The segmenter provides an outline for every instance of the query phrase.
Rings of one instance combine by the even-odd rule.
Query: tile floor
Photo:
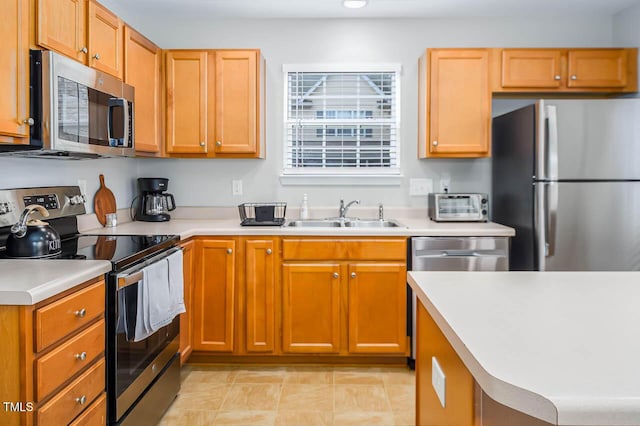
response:
[[[202,366],[192,365],[183,367],[181,392],[161,421],[161,426],[178,425],[190,426],[205,425],[276,425],[280,426],[371,425],[399,426],[414,425],[415,408],[415,379],[413,371],[400,367],[380,367],[268,366],[255,367],[239,366]]]

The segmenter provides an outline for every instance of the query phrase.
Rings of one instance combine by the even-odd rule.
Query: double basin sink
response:
[[[310,228],[394,228],[403,227],[405,226],[394,220],[379,220],[371,219],[367,220],[355,219],[348,219],[331,218],[327,219],[318,219],[294,220],[287,222],[285,226],[289,227]]]

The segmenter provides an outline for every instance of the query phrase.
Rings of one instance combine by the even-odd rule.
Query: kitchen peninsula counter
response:
[[[435,323],[482,391],[497,403],[547,423],[529,423],[525,424],[580,425],[640,425],[640,338],[640,272],[409,272],[408,280],[428,315],[426,323]],[[433,391],[430,374],[419,387],[425,395]],[[418,357],[418,369],[431,370],[431,356],[421,365]]]
[[[33,305],[92,279],[101,276],[111,270],[111,262],[104,260],[78,260],[9,259],[0,261],[0,305]]]

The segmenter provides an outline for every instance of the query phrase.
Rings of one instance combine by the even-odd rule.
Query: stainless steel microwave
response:
[[[31,58],[30,81],[31,88],[30,101],[30,114],[32,121],[30,129],[30,144],[22,147],[27,155],[46,155],[64,157],[135,156],[134,135],[134,88],[106,73],[90,68],[71,59],[50,51],[31,50],[30,54]],[[8,151],[11,147],[3,146],[0,150]]]
[[[428,214],[431,219],[438,222],[456,221],[485,222],[488,220],[488,195],[479,193],[430,193],[428,199]]]

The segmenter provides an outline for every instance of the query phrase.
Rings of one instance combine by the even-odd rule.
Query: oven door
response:
[[[146,266],[166,258],[180,248],[173,248],[135,267],[110,276],[110,295],[114,295],[107,308],[108,322],[108,343],[107,347],[109,416],[110,422],[115,422],[122,418],[149,386],[162,372],[179,350],[179,314],[175,317],[171,323],[157,330],[152,334],[140,341],[135,341],[135,328],[137,319],[142,318],[138,315],[142,307],[138,303],[139,288],[142,284],[142,271]]]

